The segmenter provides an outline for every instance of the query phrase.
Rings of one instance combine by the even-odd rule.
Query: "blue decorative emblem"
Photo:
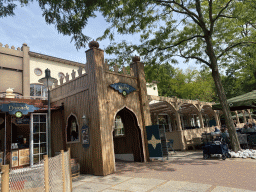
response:
[[[20,112],[25,115],[29,113],[30,112],[35,112],[33,111],[41,109],[32,105],[29,105],[25,103],[10,103],[8,104],[4,104],[0,105],[0,110],[3,112],[7,112],[11,115],[13,115],[17,113],[15,112]]]
[[[19,157],[15,156],[13,157],[12,158],[13,162],[14,161],[18,160],[18,158]]]
[[[89,131],[89,127],[87,125],[83,125],[85,126],[82,126],[81,133],[82,131],[82,145],[84,148],[88,148],[90,144]]]
[[[136,91],[136,89],[130,85],[129,84],[121,83],[114,83],[116,84],[111,84],[110,87],[111,87],[117,91],[124,96],[126,96],[130,93]]]

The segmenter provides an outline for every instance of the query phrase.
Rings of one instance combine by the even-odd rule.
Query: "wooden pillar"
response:
[[[243,115],[244,123],[247,123],[247,120],[245,115],[245,111],[243,109],[242,111]]]
[[[204,128],[204,125],[202,113],[201,111],[198,112],[200,123],[200,128]]]
[[[62,161],[61,159],[62,163],[62,172],[63,186],[63,192],[66,192],[66,174],[68,173],[65,173],[65,161],[64,150],[61,150]]]
[[[236,120],[237,124],[240,124],[240,121],[238,115],[238,113],[239,112],[235,111],[236,116]]]
[[[186,149],[183,131],[181,126],[180,113],[179,115],[178,111],[175,111],[177,126],[177,130],[179,133],[180,138],[180,142],[181,150],[185,150]]]
[[[49,192],[49,166],[48,155],[45,155],[43,156],[44,160],[44,174],[45,188],[45,192]]]
[[[181,126],[181,130],[184,130],[184,123],[183,119],[183,115],[184,114],[180,115]]]
[[[143,127],[144,146],[145,152],[146,161],[147,161],[151,160],[149,158],[148,144],[146,130],[146,126],[148,126],[152,124],[150,117],[150,113],[149,104],[147,97],[147,92],[145,75],[144,70],[144,65],[141,61],[140,63],[140,57],[136,56],[131,60],[133,61],[130,65],[131,68],[133,69],[135,77],[137,77],[137,79],[139,90],[140,107],[141,111]]]
[[[250,112],[250,109],[247,109],[247,111],[249,115],[250,122],[251,124],[253,120]]]
[[[220,128],[221,127],[219,117],[218,111],[216,110],[214,110],[214,117],[216,122],[216,126],[218,126]]]
[[[1,185],[1,191],[4,192],[9,192],[9,165],[2,165],[2,170]]]
[[[68,155],[69,163],[69,167],[70,181],[70,188],[72,192],[72,176],[71,163],[71,151],[69,146],[68,151]]]
[[[90,101],[89,109],[90,113],[88,115],[89,122],[89,126],[94,129],[90,129],[90,141],[91,148],[92,164],[93,174],[98,175],[105,175],[110,174],[114,172],[114,165],[115,167],[113,156],[108,154],[113,154],[113,149],[111,146],[112,141],[110,136],[111,134],[108,126],[108,120],[106,117],[106,101],[104,97],[106,91],[106,87],[104,79],[105,72],[104,67],[104,51],[99,48],[99,42],[93,41],[89,43],[90,49],[86,51],[87,65],[86,73],[88,74],[88,81],[90,82],[89,89],[89,96],[88,100]]]

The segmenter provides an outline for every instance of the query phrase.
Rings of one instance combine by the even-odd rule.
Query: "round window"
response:
[[[35,70],[34,68],[34,72],[37,76],[41,76],[42,74],[42,70],[38,68],[36,68]]]
[[[58,76],[59,78],[63,77],[64,79],[64,73],[60,72],[59,71]]]

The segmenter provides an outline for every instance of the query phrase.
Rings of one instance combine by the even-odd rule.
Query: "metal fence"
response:
[[[70,160],[70,150],[66,151],[68,152],[61,151],[61,153],[54,157],[48,158],[48,156],[44,156],[44,160],[33,166],[32,167],[16,169],[9,170],[9,165],[2,166],[0,189],[1,192],[43,192],[41,191],[50,192],[70,192],[72,187]]]

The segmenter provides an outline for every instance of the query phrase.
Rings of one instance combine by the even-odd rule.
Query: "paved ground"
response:
[[[140,192],[154,192],[183,191],[228,192],[232,191],[239,192],[243,192],[256,191],[256,159],[245,159],[235,158],[223,160],[221,158],[215,157],[208,160],[202,160],[202,151],[194,151],[192,152],[178,152],[170,157],[169,160],[161,161],[155,161],[147,163],[123,162],[116,162],[116,173],[104,177],[88,175],[82,175],[73,180],[73,191],[76,192],[98,191],[107,192],[135,191]]]

